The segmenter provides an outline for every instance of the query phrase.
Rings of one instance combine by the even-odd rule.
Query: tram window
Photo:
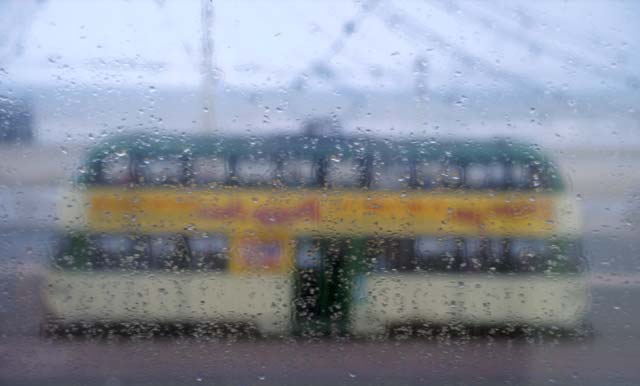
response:
[[[543,182],[543,178],[539,165],[535,164],[529,167],[530,171],[530,186],[532,189],[536,189],[543,188],[544,186]]]
[[[462,183],[463,179],[463,171],[461,167],[454,165],[449,165],[443,169],[442,174],[443,186],[451,188],[455,188],[459,187]]]
[[[519,272],[524,272],[535,271],[540,269],[544,269],[545,260],[549,258],[551,250],[547,241],[533,239],[529,240],[521,239],[516,239],[510,241],[510,258],[514,269]]]
[[[563,245],[554,245],[550,246],[551,252],[555,255],[554,264],[560,269],[564,268],[570,272],[585,272],[583,271],[589,267],[583,253],[582,242],[579,240],[574,240],[572,241],[568,241]],[[566,262],[562,268],[562,259]]]
[[[319,247],[317,243],[310,239],[300,239],[297,244],[296,253],[296,267],[303,269],[308,269],[320,266],[322,263],[322,256]]]
[[[330,159],[328,163],[326,174],[326,181],[329,186],[334,187],[360,187],[363,185],[364,177],[364,168],[361,162],[355,159],[344,159],[340,160],[336,159]]]
[[[191,252],[191,266],[196,270],[226,270],[228,266],[228,241],[226,237],[219,235],[203,235],[190,237],[188,241],[189,248]]]
[[[414,271],[416,268],[415,254],[413,250],[414,245],[414,241],[410,239],[400,239],[372,238],[367,241],[367,249],[366,253],[369,270],[376,272],[383,272],[391,270],[400,271]]]
[[[448,237],[437,238],[425,237],[418,237],[415,242],[415,250],[417,261],[417,267],[424,270],[450,271],[462,269],[461,258],[464,252],[464,242],[460,239]]]
[[[488,240],[483,238],[471,238],[465,240],[466,254],[469,268],[473,271],[478,271],[482,269],[485,265]]]
[[[148,251],[146,239],[143,237],[128,235],[102,235],[94,237],[94,240],[97,247],[97,253],[93,256],[92,263],[92,267],[100,269],[114,269],[118,268],[131,269],[149,269]]]
[[[504,165],[497,163],[485,164],[470,164],[465,168],[464,175],[465,185],[472,189],[493,188],[499,188],[504,186],[505,182],[506,173]]]
[[[372,188],[377,189],[405,189],[408,187],[410,178],[410,171],[408,165],[398,164],[393,164],[391,165],[378,165],[374,166],[374,174],[372,182]]]
[[[488,169],[485,165],[479,164],[471,164],[466,167],[465,172],[465,185],[471,188],[479,189],[480,188],[485,188],[488,184],[489,176]]]
[[[447,238],[440,238],[420,237],[416,239],[415,249],[418,256],[431,256],[445,254],[451,248],[453,239]]]
[[[288,186],[310,186],[315,184],[316,180],[316,168],[314,162],[311,160],[298,159],[300,160],[287,160],[282,163],[281,168],[281,178],[283,183]]]
[[[510,174],[509,176],[511,184],[513,188],[528,188],[531,184],[531,169],[527,165],[519,164],[512,164],[509,170]]]
[[[58,245],[58,249],[53,256],[55,265],[56,268],[69,269],[86,268],[87,266],[85,261],[86,257],[96,255],[96,247],[94,243],[90,238],[74,235],[67,235],[60,239],[60,243]],[[78,261],[78,255],[81,255],[81,261]]]
[[[108,184],[125,184],[129,183],[133,180],[130,167],[131,161],[130,157],[127,155],[121,155],[113,154],[106,157],[102,160],[102,181]]]
[[[154,268],[164,270],[171,270],[171,271],[187,269],[190,267],[190,259],[188,255],[188,251],[184,239],[181,235],[169,235],[167,236],[152,236],[150,240],[150,252]]]
[[[110,268],[116,268],[120,266],[121,261],[124,257],[132,252],[133,245],[133,241],[130,237],[123,235],[103,235],[95,237],[98,250],[97,256],[95,256],[92,262],[93,267],[105,269]]]
[[[506,272],[509,268],[509,264],[507,256],[507,241],[502,239],[497,239],[493,238],[487,240],[486,259],[485,263],[488,271],[495,272]]]
[[[490,188],[499,188],[504,187],[506,179],[506,169],[504,164],[497,162],[493,162],[495,163],[490,163],[487,167],[487,182]]]
[[[170,157],[172,158],[158,157],[160,158],[148,159],[142,161],[138,168],[141,179],[141,182],[149,184],[177,184],[183,181],[184,175],[184,168],[183,161],[178,158]]]
[[[276,179],[276,169],[277,171],[276,163],[270,160],[264,159],[241,159],[236,162],[235,169],[235,176],[238,183],[242,185],[270,185],[274,183]]]
[[[505,248],[504,247],[505,242],[499,239],[483,238],[470,238],[465,240],[466,253],[468,268],[472,271],[486,270],[492,272],[502,272],[507,269],[506,262]]]
[[[424,189],[431,189],[442,186],[443,180],[442,176],[443,172],[442,173],[443,168],[441,164],[437,163],[419,163],[416,167],[416,177],[418,185]]]
[[[228,177],[228,167],[227,163],[224,159],[218,158],[200,157],[193,160],[192,166],[194,179],[197,184],[208,184],[213,183],[224,184]]]

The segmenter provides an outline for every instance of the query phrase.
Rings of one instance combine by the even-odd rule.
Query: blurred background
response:
[[[237,382],[241,384],[311,383],[318,384],[388,383],[415,384],[433,380],[445,384],[636,384],[640,376],[632,360],[639,356],[640,278],[640,110],[639,3],[628,1],[559,2],[371,1],[275,1],[269,2],[4,0],[0,4],[0,378],[8,384],[150,384],[162,378],[176,384]],[[57,196],[71,186],[86,149],[112,134],[145,131],[157,133],[260,136],[277,133],[299,133],[304,120],[325,115],[341,122],[344,132],[394,139],[411,138],[475,140],[500,137],[524,140],[540,145],[555,158],[581,211],[584,251],[591,268],[593,336],[585,340],[460,339],[444,342],[407,341],[374,343],[253,341],[176,343],[165,340],[137,342],[52,342],[38,338],[38,280],[55,238]]]

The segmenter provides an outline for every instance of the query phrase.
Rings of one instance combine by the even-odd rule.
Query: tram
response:
[[[251,325],[264,335],[302,334],[380,336],[399,326],[531,326],[575,329],[583,326],[590,304],[585,261],[580,248],[579,216],[573,199],[567,194],[559,170],[537,146],[506,140],[474,141],[398,140],[342,135],[278,135],[267,137],[228,137],[139,133],[112,137],[90,150],[77,176],[76,186],[61,202],[59,214],[64,235],[50,267],[44,295],[48,328],[84,323],[152,323],[172,324],[217,323]]]

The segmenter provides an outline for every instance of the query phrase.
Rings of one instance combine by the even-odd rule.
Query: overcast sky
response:
[[[559,138],[569,144],[581,141],[628,143],[631,136],[640,141],[636,100],[640,99],[640,46],[640,2],[535,1],[473,2],[449,1],[351,1],[258,0],[252,1],[214,1],[212,27],[214,51],[213,69],[218,79],[215,106],[225,114],[216,114],[216,125],[234,133],[298,128],[301,120],[312,114],[338,114],[353,131],[361,127],[386,136],[387,132],[479,136],[514,134],[556,143]],[[123,126],[131,130],[159,126],[182,130],[199,130],[201,114],[201,0],[136,0],[7,0],[0,2],[0,94],[26,86],[37,98],[37,130],[40,141],[65,141],[68,137],[83,138]],[[425,110],[415,106],[418,87],[426,98],[440,96],[440,105]],[[560,103],[548,95],[563,95]],[[367,101],[355,108],[361,95]],[[304,93],[310,89],[320,90],[320,94]]]
[[[223,83],[253,87],[283,87],[306,73],[311,84],[321,79],[317,74],[333,74],[331,81],[361,86],[412,87],[416,57],[428,65],[428,87],[439,88],[462,84],[467,87],[492,85],[519,86],[518,82],[569,87],[618,87],[630,83],[640,64],[637,38],[640,34],[640,2],[624,2],[549,2],[511,1],[500,4],[477,2],[380,1],[374,9],[375,2],[351,1],[226,1],[214,2],[213,34],[215,49],[215,64]],[[22,47],[4,54],[4,66],[12,78],[32,83],[62,81],[131,83],[140,78],[161,84],[193,85],[199,82],[201,1],[123,1],[49,0],[30,8],[27,0],[4,3],[3,28],[13,32],[13,40],[3,48]],[[355,20],[355,32],[349,35],[344,33],[345,25]],[[337,42],[344,45],[340,52],[333,52],[331,46]],[[321,72],[311,70],[321,63]]]

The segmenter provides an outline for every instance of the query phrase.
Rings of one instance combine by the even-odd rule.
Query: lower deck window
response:
[[[501,273],[581,272],[585,265],[576,241],[555,241],[547,239],[517,239],[438,237],[419,237],[415,239],[372,239],[368,244],[366,255],[367,269],[374,272],[396,271],[401,272],[476,272]]]
[[[151,258],[154,268],[162,270],[184,270],[190,268],[190,259],[184,237],[177,235],[169,235],[167,236],[152,236],[149,242]]]
[[[196,236],[188,238],[188,243],[191,254],[191,264],[192,268],[198,271],[203,270],[226,270],[228,266],[228,241],[224,236],[203,235],[201,236]]]
[[[89,254],[90,259],[89,263],[92,268],[97,269],[150,269],[151,263],[149,257],[147,240],[142,237],[123,235],[100,235],[93,239],[95,245]]]

